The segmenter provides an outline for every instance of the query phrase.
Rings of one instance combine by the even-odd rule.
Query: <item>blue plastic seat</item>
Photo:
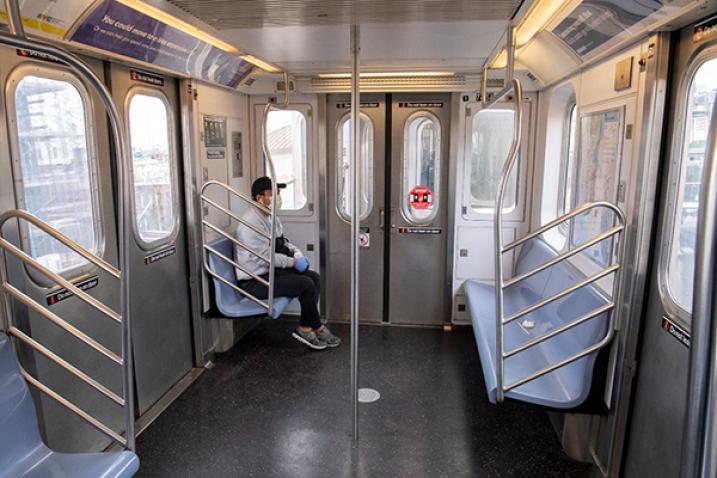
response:
[[[269,316],[274,319],[279,317],[287,307],[291,299],[286,297],[275,297],[272,313],[268,314],[266,309],[219,280],[210,276],[213,282],[215,302],[218,310],[227,318],[236,318],[262,316]],[[209,251],[208,256],[208,262],[210,269],[218,275],[234,284],[238,284],[233,266]],[[209,244],[213,249],[229,258],[233,258],[233,244],[228,238],[221,238]]]
[[[504,360],[504,384],[508,385],[545,367],[556,363],[600,341],[606,333],[608,324],[608,312],[599,315],[573,328]],[[505,397],[558,409],[575,408],[584,402],[590,393],[597,350],[591,354],[545,375],[506,392]],[[507,352],[526,342],[608,303],[606,299],[591,286],[586,286],[571,294],[512,322],[504,327],[504,351]],[[496,347],[495,284],[468,280],[464,286],[489,399],[492,403],[496,403]],[[564,261],[504,290],[504,318],[569,287],[585,277],[573,267]],[[541,240],[533,240],[523,246],[516,265],[516,275],[523,273],[557,256],[556,252]]]
[[[129,451],[106,453],[85,453],[71,454],[54,452],[45,446],[39,434],[35,408],[26,383],[20,372],[13,347],[8,337],[4,334],[0,334],[0,478],[121,478],[132,477],[139,468],[139,460],[136,454]]]

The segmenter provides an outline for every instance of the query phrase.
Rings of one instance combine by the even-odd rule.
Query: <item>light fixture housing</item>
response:
[[[414,71],[412,72],[400,71],[394,72],[360,72],[360,78],[409,78],[432,77],[451,77],[456,76],[456,72],[442,71]],[[351,73],[322,73],[317,75],[320,79],[344,79],[351,78]]]

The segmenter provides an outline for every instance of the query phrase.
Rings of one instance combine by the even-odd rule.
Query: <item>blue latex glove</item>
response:
[[[294,267],[297,271],[302,273],[309,269],[309,261],[304,256],[300,256],[296,258],[296,259]]]

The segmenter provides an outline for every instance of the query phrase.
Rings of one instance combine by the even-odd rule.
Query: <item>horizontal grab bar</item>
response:
[[[573,328],[614,308],[614,303],[610,302],[569,322],[567,322],[545,334],[534,338],[527,342],[504,354],[504,358],[508,358],[543,342],[561,333]]]
[[[576,283],[572,286],[561,291],[528,307],[525,308],[503,320],[503,325],[506,325],[551,303],[570,294],[575,291],[592,283],[618,270],[620,265],[616,264],[603,270]]]
[[[530,233],[522,238],[510,243],[502,248],[501,252],[504,253],[544,233],[558,225],[576,216],[583,214],[588,211],[595,208],[602,207],[612,210],[616,214],[619,219],[620,224],[624,227],[625,219],[623,212],[616,206],[611,203],[604,201],[585,203],[579,206],[575,209],[557,218],[542,226],[538,229]]]
[[[22,367],[20,368],[21,373],[26,380],[28,382],[69,410],[77,415],[95,428],[123,446],[127,445],[126,439],[98,420],[38,380],[30,374]]]
[[[27,345],[39,352],[50,360],[102,394],[116,403],[120,406],[124,406],[125,402],[122,398],[94,379],[47,348],[43,345],[13,326],[8,329],[8,332]]]
[[[1,231],[6,221],[12,218],[17,218],[25,220],[44,232],[48,234],[90,262],[117,279],[121,279],[121,274],[119,270],[101,258],[92,253],[78,243],[44,222],[36,216],[24,210],[16,209],[5,212],[0,215],[0,229]]]
[[[204,249],[232,265],[236,268],[240,270],[250,276],[254,279],[266,286],[269,285],[268,281],[246,269],[235,261],[224,255],[214,248],[208,245],[204,245]]]
[[[223,277],[219,275],[210,269],[205,267],[206,272],[213,277],[228,286],[232,288],[246,297],[268,310],[269,310],[269,306],[260,299],[256,297],[250,293],[242,289],[235,284],[229,281]]]
[[[614,329],[610,326],[607,334],[601,341],[556,363],[539,370],[531,374],[504,387],[503,391],[506,392],[538,378],[584,357],[602,348],[610,342],[614,334]]]
[[[57,315],[41,305],[21,291],[8,283],[2,283],[0,287],[25,305],[31,308],[36,312],[42,315],[47,319],[96,351],[121,366],[123,365],[123,359],[119,356],[86,334]]]
[[[214,180],[210,180],[205,182],[201,190],[201,196],[205,196],[206,190],[211,186],[218,186],[237,197],[241,198],[252,206],[268,214],[271,214],[271,210],[263,205],[259,203],[252,198],[245,194],[221,182]]]
[[[266,233],[250,223],[239,216],[228,210],[209,198],[205,196],[201,196],[202,200],[228,215],[235,220],[248,227],[257,233],[270,240],[270,235]]]
[[[100,301],[85,292],[70,282],[43,265],[38,261],[8,241],[0,237],[0,247],[8,251],[22,261],[36,269],[70,291],[76,296],[108,317],[118,323],[122,324],[122,319],[120,315]]]
[[[221,229],[205,220],[202,221],[204,226],[208,227],[240,247],[246,250],[269,264],[270,263],[270,259],[251,248],[246,245]]]
[[[623,231],[624,228],[622,225],[616,226],[596,236],[591,240],[581,244],[573,249],[563,253],[533,269],[514,277],[503,283],[503,287],[506,288],[516,283],[526,279],[550,267],[559,263],[568,258],[573,256],[578,253],[610,237]]]

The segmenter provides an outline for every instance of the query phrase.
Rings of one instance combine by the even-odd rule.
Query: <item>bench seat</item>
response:
[[[35,408],[27,385],[19,370],[15,353],[9,338],[4,334],[0,334],[0,478],[130,478],[139,470],[139,460],[136,454],[130,451],[99,453],[58,453],[51,450],[43,443],[39,433]]]
[[[504,360],[504,385],[508,385],[545,367],[556,363],[600,341],[606,334],[609,318],[606,312],[526,350]],[[568,409],[576,407],[585,401],[590,391],[597,350],[589,355],[504,393],[509,398],[557,409]],[[504,351],[507,352],[529,341],[608,303],[607,299],[592,286],[588,285],[504,326]],[[495,284],[470,280],[464,283],[465,292],[489,399],[492,403],[496,403],[497,392],[496,373],[496,343]],[[504,290],[504,318],[569,287],[585,277],[573,267],[563,261]],[[516,263],[516,275],[523,273],[557,256],[556,252],[541,240],[533,240],[523,246]]]
[[[228,318],[238,318],[262,316],[267,316],[276,319],[284,312],[292,298],[276,297],[274,300],[272,313],[268,314],[268,310],[216,278],[210,276],[214,286],[214,298],[217,308],[222,315]],[[223,278],[238,286],[233,265],[207,251],[209,268]],[[221,238],[210,243],[209,245],[228,258],[233,258],[233,244],[228,238]]]

